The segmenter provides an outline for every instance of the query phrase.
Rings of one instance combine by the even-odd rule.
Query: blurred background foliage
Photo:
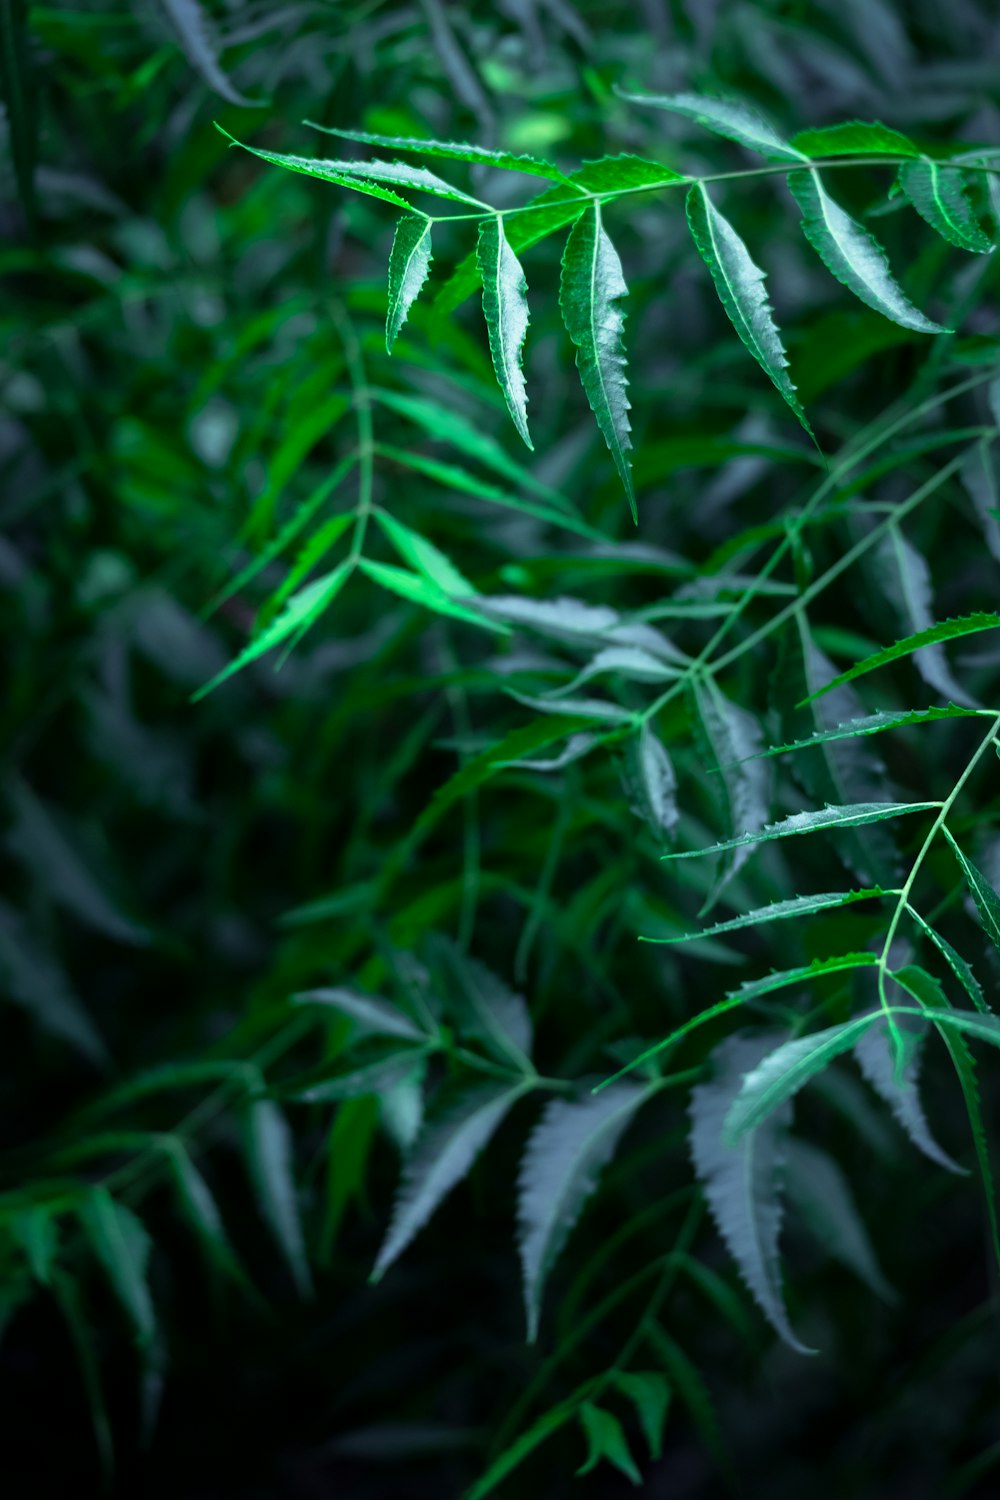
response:
[[[512,770],[412,837],[417,820],[460,761],[528,717],[498,686],[532,687],[553,665],[538,647],[504,661],[487,635],[424,613],[357,577],[278,671],[265,659],[193,705],[190,697],[239,653],[286,564],[229,588],[286,518],[311,497],[324,517],[355,501],[359,407],[373,406],[376,500],[443,548],[482,591],[575,596],[635,611],[687,585],[743,530],[780,517],[816,472],[815,458],[726,325],[673,200],[644,201],[608,215],[626,268],[639,533],[573,375],[556,305],[557,245],[533,251],[529,377],[535,457],[516,452],[478,317],[414,308],[391,361],[384,352],[384,276],[394,217],[381,206],[228,151],[213,123],[271,150],[313,152],[303,121],[553,154],[565,164],[628,149],[692,172],[734,163],[734,151],[679,120],[627,107],[613,86],[739,93],[789,130],[859,116],[952,144],[997,141],[1000,37],[990,0],[711,0],[298,3],[176,0],[40,5],[0,0],[6,116],[0,151],[0,474],[5,829],[0,930],[3,1156],[0,1407],[5,1473],[49,1493],[203,1497],[459,1496],[517,1431],[617,1358],[642,1309],[630,1293],[589,1323],[595,1305],[672,1248],[678,1257],[661,1354],[675,1392],[663,1459],[641,1465],[650,1495],[929,1497],[990,1494],[998,1448],[996,1327],[980,1206],[972,1187],[933,1177],[854,1098],[807,1104],[853,1182],[898,1301],[883,1305],[793,1233],[791,1299],[826,1352],[808,1365],[771,1344],[713,1235],[692,1212],[682,1100],[666,1097],[633,1133],[561,1265],[538,1347],[525,1346],[512,1233],[518,1133],[508,1127],[406,1258],[377,1286],[365,1285],[420,1106],[415,1083],[328,1106],[274,1105],[259,1085],[337,1059],[350,1028],[287,1015],[290,994],[357,973],[372,992],[418,985],[430,935],[444,932],[529,996],[542,1071],[570,1078],[614,1070],[613,1041],[658,1035],[691,1009],[698,972],[634,940],[655,921],[686,927],[691,904],[663,879],[656,844],[630,814],[613,755],[547,777]],[[830,451],[908,389],[933,390],[942,355],[844,297],[797,236],[783,186],[741,187],[732,210],[766,266],[804,401]],[[993,262],[969,264],[909,217],[887,213],[878,228],[915,301],[988,341]],[[69,1206],[98,1182],[135,1210],[152,1240],[148,1290],[113,1288],[74,1217],[33,1218],[38,1202]],[[606,1463],[576,1480],[586,1448],[567,1426],[507,1482],[537,1495],[625,1494],[631,1486]],[[982,605],[978,539],[954,523],[945,560],[935,519],[921,520],[942,616]],[[893,638],[875,583],[867,599],[834,592],[821,626],[831,656]],[[944,1140],[959,1151],[960,1107],[931,1072],[928,1099]],[[532,516],[557,491],[605,545]],[[856,213],[882,202],[885,183],[863,171],[842,189]],[[920,784],[925,741],[896,750],[899,778]],[[223,1239],[184,1162],[195,1161],[227,1228]],[[469,180],[497,203],[512,185],[474,167]],[[441,266],[470,249],[458,227],[441,236]],[[748,670],[736,697],[765,706],[767,686]],[[906,481],[927,477],[937,459],[914,452]],[[692,827],[713,822],[704,788]],[[627,1402],[614,1407],[642,1453]]]

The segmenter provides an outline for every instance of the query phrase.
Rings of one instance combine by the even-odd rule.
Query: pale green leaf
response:
[[[912,1143],[923,1155],[948,1171],[961,1174],[963,1170],[934,1140],[924,1112],[918,1089],[919,1072],[925,1028],[896,1023],[896,1035],[903,1039],[902,1068],[898,1066],[893,1037],[886,1021],[877,1019],[854,1044],[855,1055],[864,1078],[886,1103]]]
[[[477,252],[483,287],[483,306],[494,370],[515,427],[529,449],[533,448],[527,425],[527,397],[522,368],[522,351],[529,320],[526,279],[521,265],[507,240],[502,215],[484,219],[480,229]]]
[[[968,195],[968,178],[960,169],[943,162],[927,159],[905,165],[899,172],[899,181],[904,193],[921,217],[945,239],[965,251],[989,254],[995,247],[979,221]]]
[[[479,1038],[501,1063],[529,1074],[533,1037],[533,1027],[526,999],[510,988],[487,966],[466,954],[458,945],[441,936],[435,944],[434,953],[448,982],[449,1007],[461,1035]]]
[[[704,183],[692,184],[687,197],[687,220],[695,245],[708,267],[724,308],[744,344],[763,369],[811,438],[812,431],[787,371],[788,362],[765,290],[765,273],[754,263],[744,242],[733,227],[712,202]]]
[[[642,1477],[630,1452],[624,1432],[618,1419],[612,1414],[588,1402],[584,1402],[577,1413],[588,1442],[588,1454],[584,1463],[576,1472],[579,1477],[590,1472],[604,1459],[626,1476],[635,1485],[641,1485]]]
[[[746,1076],[725,1118],[724,1139],[733,1145],[743,1137],[756,1131],[775,1111],[781,1109],[813,1077],[824,1069],[837,1056],[855,1046],[864,1033],[878,1021],[882,1012],[876,1011],[812,1034],[787,1041],[769,1053]]]
[[[703,908],[703,912],[709,908],[725,885],[750,857],[742,849],[743,843],[752,843],[756,831],[764,827],[768,810],[769,778],[767,769],[757,764],[757,754],[762,744],[762,734],[756,718],[724,695],[711,677],[694,679],[691,689],[696,731],[705,764],[717,772],[725,789],[728,823],[736,838],[714,847],[717,851],[740,850],[731,859],[722,861],[713,891]]]
[[[386,350],[390,352],[413,304],[421,291],[429,273],[432,258],[431,221],[408,213],[397,222],[388,268],[388,303],[386,323]]]
[[[347,1070],[304,1084],[295,1082],[289,1086],[288,1097],[296,1102],[312,1104],[326,1104],[368,1095],[380,1095],[394,1088],[411,1074],[417,1066],[432,1051],[430,1044],[395,1050]]]
[[[207,86],[230,104],[243,108],[263,107],[264,101],[248,99],[236,89],[221,67],[219,60],[220,43],[215,36],[209,15],[198,0],[162,0],[164,10],[189,61]]]
[[[907,912],[941,952],[956,978],[977,1009],[989,1015],[991,1010],[985,999],[982,988],[965,958],[934,928],[923,917],[913,906],[907,905]]]
[[[359,569],[381,587],[411,602],[433,611],[500,634],[507,634],[507,627],[498,622],[490,621],[481,615],[454,602],[451,597],[425,576],[392,565],[380,563],[362,557],[358,563]]]
[[[304,124],[325,133],[381,149],[412,152],[420,155],[484,165],[550,179],[557,182],[564,180],[564,176],[553,163],[533,155],[494,150],[470,144],[409,137],[388,136],[319,125],[307,119]]]
[[[602,224],[600,203],[595,203],[579,219],[568,238],[563,257],[559,301],[564,323],[577,351],[577,363],[585,393],[614,460],[628,498],[633,517],[637,520],[636,501],[627,451],[631,446],[628,399],[626,393],[625,358],[622,340],[624,316],[617,303],[628,294],[618,255]]]
[[[423,1040],[423,1034],[400,1008],[378,998],[340,987],[323,987],[297,993],[292,997],[292,1004],[317,1005],[330,1008],[354,1021],[365,1033],[397,1036],[410,1040]]]
[[[667,95],[644,95],[618,91],[628,102],[659,108],[691,119],[714,133],[773,159],[801,161],[802,153],[783,141],[763,118],[746,103],[686,93]]]
[[[936,622],[930,568],[925,558],[906,538],[896,525],[888,527],[875,551],[874,565],[886,594],[899,610],[903,624],[915,633],[933,629]],[[978,707],[977,702],[953,676],[941,644],[935,643],[920,648],[913,654],[913,664],[924,680],[949,702],[968,707]]]
[[[509,695],[517,701],[541,713],[574,716],[612,724],[624,724],[633,722],[635,715],[616,704],[594,698],[565,698],[555,699],[551,697],[539,698],[508,689]]]
[[[912,305],[891,275],[884,250],[872,236],[828,196],[817,171],[789,173],[788,184],[802,211],[804,235],[835,278],[848,288],[863,302],[896,323],[919,332],[934,333],[945,331]]]
[[[646,821],[657,836],[674,839],[679,821],[676,774],[668,753],[649,722],[645,719],[638,734],[630,739],[626,747],[625,760],[626,788],[633,810]]]
[[[811,158],[869,155],[896,157],[916,157],[920,155],[918,148],[903,134],[878,122],[851,121],[802,131],[791,138],[790,144],[798,152]]]
[[[978,613],[944,621],[910,635],[871,655],[836,677],[805,699],[803,703],[811,702],[845,682],[853,680],[893,661],[903,658],[924,647],[1000,626],[1000,615],[989,613]]]
[[[403,559],[437,589],[449,595],[469,597],[476,595],[476,589],[441,550],[422,535],[378,507],[374,512],[376,522]]]

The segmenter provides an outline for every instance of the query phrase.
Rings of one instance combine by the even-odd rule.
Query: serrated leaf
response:
[[[828,196],[817,171],[789,173],[788,184],[802,211],[804,234],[833,276],[850,290],[863,302],[899,325],[919,332],[936,333],[945,331],[911,304],[892,276],[884,250],[870,234]]]
[[[481,615],[456,603],[450,596],[424,576],[396,566],[377,562],[367,558],[360,558],[357,565],[362,572],[380,586],[410,602],[478,627],[504,634],[507,630],[503,625],[486,619]]]
[[[475,596],[477,592],[474,586],[459,570],[447,555],[425,537],[378,507],[375,511],[376,522],[402,558],[436,588],[447,594],[465,598]]]
[[[998,491],[991,443],[984,441],[969,450],[964,457],[960,472],[962,481],[971,499],[990,553],[996,559],[1000,561],[1000,491]]]
[[[806,738],[770,748],[760,753],[765,757],[794,752],[837,741],[879,733],[899,727],[962,717],[983,716],[985,711],[951,705],[920,710],[904,711],[883,711],[849,720],[833,728],[820,730]]]
[[[345,560],[331,571],[301,588],[286,603],[280,615],[258,635],[245,650],[212,679],[192,695],[192,701],[197,702],[233,675],[293,635],[298,638],[313,625],[341,590],[352,572],[352,564]]]
[[[756,755],[763,741],[760,727],[754,716],[725,697],[712,678],[696,679],[692,684],[691,695],[696,717],[696,731],[700,731],[707,764],[718,772],[725,788],[728,820],[734,833],[742,829],[746,841],[752,843],[754,832],[764,826],[767,817],[769,779],[766,771],[756,764]],[[727,883],[750,857],[742,851],[744,838],[738,837],[714,847],[718,850],[739,849],[733,858],[722,863],[713,891],[702,910],[707,910]]]
[[[450,1003],[461,1032],[482,1040],[500,1061],[522,1070],[529,1069],[534,1030],[525,998],[511,989],[487,966],[470,957],[448,939],[439,937],[435,949],[450,980]]]
[[[946,825],[943,830],[955,856],[979,912],[984,930],[994,946],[1000,949],[1000,897],[981,870],[964,854]]]
[[[528,1091],[528,1084],[508,1088],[487,1085],[470,1091],[449,1107],[426,1121],[405,1165],[389,1228],[372,1272],[372,1280],[379,1280],[391,1264],[399,1257],[449,1193],[466,1175],[515,1102]]]
[[[968,963],[940,933],[928,923],[914,907],[908,905],[907,909],[911,917],[942,954],[956,978],[977,1009],[986,1014],[992,1013],[980,985]]]
[[[950,1172],[962,1174],[963,1170],[934,1140],[924,1113],[918,1089],[918,1082],[924,1032],[913,1024],[897,1025],[904,1042],[904,1066],[900,1074],[888,1023],[877,1019],[854,1045],[854,1053],[865,1080],[884,1101],[912,1143],[924,1156]]]
[[[665,859],[678,859],[718,853],[741,847],[821,830],[857,827],[912,813],[940,809],[940,802],[920,802],[916,803],[867,803],[825,808],[793,814],[778,822],[767,825],[759,832],[696,850],[669,852],[661,857]]]
[[[629,102],[659,108],[689,118],[714,133],[773,159],[800,161],[803,153],[781,139],[763,117],[745,103],[686,93],[667,95],[642,95],[618,90],[620,96]]]
[[[417,212],[409,202],[399,194],[375,180],[330,170],[334,164],[325,164],[313,159],[271,152],[265,149],[252,147],[232,136],[215,121],[215,128],[229,140],[230,144],[241,148],[265,161],[305,175],[318,178],[345,187],[390,203],[412,216]]]
[[[850,121],[802,131],[793,136],[790,143],[799,153],[811,158],[850,155],[869,155],[918,157],[920,153],[916,145],[900,132],[877,122]]]
[[[934,629],[935,622],[930,568],[922,555],[913,547],[896,526],[890,526],[875,551],[874,562],[881,586],[900,610],[904,626],[908,625],[914,633]],[[953,677],[941,644],[932,644],[915,651],[912,663],[924,680],[947,700],[963,706],[977,707],[977,703]]]
[[[625,489],[634,520],[637,513],[631,469],[625,452],[631,447],[628,398],[626,394],[625,357],[622,339],[624,316],[617,303],[628,294],[618,255],[602,224],[600,204],[595,202],[578,220],[568,238],[563,256],[559,300],[561,313],[569,336],[577,349],[577,365],[585,393],[608,446]]]
[[[632,1084],[623,1084],[577,1101],[551,1100],[528,1141],[520,1169],[518,1202],[519,1248],[522,1262],[528,1341],[536,1341],[544,1287],[549,1274],[585,1204],[597,1186],[599,1175],[614,1153],[620,1138],[649,1093],[645,1088]]]
[[[723,1134],[725,1141],[734,1145],[743,1137],[754,1132],[776,1111],[782,1109],[809,1080],[824,1069],[836,1057],[852,1047],[875,1024],[882,1012],[873,1012],[815,1033],[787,1041],[769,1053],[748,1072],[726,1116]]]
[[[690,1106],[690,1146],[693,1163],[717,1227],[751,1294],[781,1338],[800,1353],[812,1352],[797,1339],[789,1323],[782,1296],[778,1243],[782,1216],[780,1180],[784,1163],[784,1138],[790,1118],[790,1106],[773,1113],[740,1139],[726,1140],[724,1128],[739,1093],[774,1038],[730,1036],[712,1054],[715,1075],[692,1091]]]
[[[485,148],[475,145],[418,138],[381,135],[320,125],[307,119],[304,124],[325,133],[381,149],[407,151],[422,155],[496,167],[501,169],[563,181],[565,177],[554,164],[532,154],[519,154]]]
[[[855,891],[824,893],[781,900],[731,919],[720,922],[700,931],[661,938],[640,938],[641,941],[668,943],[696,941],[730,931],[763,924],[775,920],[784,920],[883,896],[899,894],[874,887]]]
[[[162,0],[163,7],[173,26],[185,54],[192,65],[210,89],[231,104],[244,108],[262,107],[264,102],[248,99],[237,91],[219,64],[218,55],[219,48],[209,18],[198,0]]]
[[[247,1111],[247,1153],[249,1169],[261,1214],[285,1257],[299,1294],[305,1298],[313,1293],[292,1167],[292,1137],[287,1121],[275,1102],[265,1097],[251,1101]]]
[[[313,1004],[329,1007],[353,1020],[367,1033],[398,1036],[409,1040],[424,1040],[424,1034],[402,1010],[381,999],[338,987],[321,987],[297,993],[291,998],[293,1004]]]
[[[687,220],[695,245],[709,269],[724,309],[743,343],[760,365],[811,438],[812,430],[787,372],[788,362],[765,290],[765,273],[754,263],[744,242],[733,227],[712,202],[704,183],[692,184],[687,197]]]
[[[626,1476],[635,1485],[641,1485],[642,1477],[630,1452],[624,1432],[618,1419],[612,1414],[588,1402],[584,1402],[579,1409],[578,1416],[587,1440],[588,1452],[585,1463],[575,1471],[579,1477],[590,1472],[604,1459]]]
[[[930,226],[947,241],[966,251],[989,254],[993,252],[993,243],[985,232],[968,196],[968,178],[960,169],[942,162],[926,159],[905,165],[899,172],[899,183],[912,206]]]
[[[481,225],[477,246],[478,263],[483,286],[483,306],[494,370],[515,427],[529,449],[533,449],[527,426],[527,397],[522,367],[522,352],[529,321],[526,279],[521,265],[507,240],[502,215],[486,218]]]
[[[637,736],[631,738],[626,747],[626,788],[634,811],[647,822],[657,836],[673,839],[676,835],[679,819],[676,775],[668,753],[649,722],[645,720]]]
[[[401,329],[428,276],[432,259],[431,220],[407,213],[398,220],[391,249],[388,271],[388,303],[386,323],[386,350],[390,353]]]
[[[547,694],[548,699],[562,697],[570,694],[593,677],[608,673],[619,673],[628,680],[646,683],[657,683],[677,679],[681,672],[676,668],[668,666],[648,652],[636,647],[607,647],[602,650],[566,685]]]
[[[789,1197],[795,1204],[827,1253],[847,1266],[878,1296],[888,1302],[896,1301],[896,1294],[885,1278],[852,1194],[848,1180],[836,1161],[824,1151],[802,1140],[790,1138],[787,1143],[786,1187]]]
[[[665,1377],[659,1372],[631,1372],[617,1371],[613,1377],[614,1386],[634,1405],[652,1460],[659,1460],[663,1453],[663,1433],[671,1399],[671,1389]]]
[[[1000,626],[1000,616],[990,613],[978,613],[937,623],[933,627],[916,632],[869,656],[810,695],[803,703],[812,702],[845,682],[853,680],[893,661],[903,658],[924,647]]]
[[[95,1186],[88,1191],[79,1210],[80,1220],[95,1255],[105,1271],[115,1293],[131,1323],[136,1343],[143,1348],[153,1343],[156,1327],[155,1313],[147,1279],[147,1268],[152,1242],[141,1221],[102,1186]]]

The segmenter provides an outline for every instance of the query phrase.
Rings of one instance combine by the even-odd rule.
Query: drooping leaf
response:
[[[934,1141],[922,1106],[918,1086],[922,1047],[926,1028],[912,1022],[898,1025],[905,1046],[903,1071],[899,1074],[888,1025],[885,1021],[877,1021],[854,1043],[854,1052],[865,1079],[886,1103],[913,1144],[924,1156],[950,1172],[962,1174],[964,1170]]]
[[[652,1460],[659,1460],[663,1453],[663,1434],[671,1399],[671,1387],[661,1372],[633,1372],[617,1371],[612,1380],[619,1391],[631,1401],[635,1408]]]
[[[815,1033],[787,1041],[766,1056],[744,1077],[743,1084],[726,1117],[724,1131],[725,1140],[734,1144],[742,1137],[758,1128],[774,1111],[782,1108],[807,1083],[836,1057],[852,1047],[879,1018],[882,1012],[872,1012]]]
[[[218,58],[218,45],[213,35],[211,22],[199,0],[162,0],[162,4],[188,60],[210,89],[231,104],[244,108],[262,107],[264,101],[248,99],[237,91],[221,67]]]
[[[649,720],[645,720],[638,734],[630,739],[626,747],[626,785],[633,810],[646,821],[657,837],[675,838],[679,820],[676,774],[667,751],[653,729]]]
[[[619,673],[628,680],[646,683],[657,683],[677,679],[680,675],[679,669],[666,665],[647,651],[637,647],[605,647],[566,685],[549,693],[547,697],[551,699],[569,695],[592,678],[607,673]]]
[[[380,999],[340,987],[323,987],[297,993],[292,998],[294,1004],[313,1004],[329,1007],[356,1022],[363,1031],[371,1034],[396,1036],[415,1041],[424,1040],[423,1034],[403,1010]]]
[[[5,902],[0,901],[0,977],[6,997],[23,1007],[40,1027],[74,1047],[91,1062],[101,1067],[107,1066],[108,1056],[105,1044],[52,952],[32,940],[27,923]]]
[[[937,802],[919,802],[915,803],[871,803],[832,807],[793,814],[776,823],[766,825],[759,831],[697,850],[675,851],[663,855],[663,859],[677,859],[717,853],[786,837],[809,833],[820,830],[856,827],[874,823],[888,818],[937,809],[942,805]]]
[[[116,1295],[129,1319],[136,1342],[141,1348],[151,1344],[156,1330],[156,1319],[147,1276],[151,1240],[140,1220],[102,1186],[95,1186],[85,1195],[80,1210],[80,1220],[95,1255],[105,1271]]]
[[[628,294],[618,255],[602,224],[600,204],[596,202],[579,219],[568,237],[563,257],[559,301],[566,329],[577,350],[577,364],[586,395],[618,470],[634,519],[638,520],[630,464],[626,454],[631,445],[625,357],[622,340],[625,317],[617,303]]]
[[[817,171],[789,173],[788,184],[802,211],[804,235],[835,278],[848,288],[863,302],[896,323],[919,332],[934,333],[944,331],[912,305],[891,275],[884,250],[872,236],[828,196]]]
[[[529,449],[533,449],[527,426],[527,397],[522,368],[522,352],[529,320],[526,279],[521,265],[507,240],[502,215],[484,219],[480,229],[477,250],[479,267],[483,285],[483,306],[494,370],[515,427]]]
[[[475,1088],[426,1121],[404,1166],[403,1177],[389,1226],[372,1273],[372,1280],[379,1280],[435,1212],[440,1203],[466,1175],[513,1105],[527,1092],[528,1084],[511,1087],[488,1085]]]
[[[250,1103],[247,1112],[247,1154],[249,1169],[261,1214],[285,1257],[299,1293],[305,1297],[312,1296],[312,1282],[301,1224],[296,1187],[292,1167],[292,1137],[287,1121],[273,1099],[257,1098]]]
[[[763,741],[761,728],[753,715],[727,698],[710,678],[694,680],[691,691],[696,733],[700,740],[706,764],[717,772],[725,789],[729,824],[736,838],[715,847],[724,851],[730,848],[739,850],[731,859],[722,862],[712,895],[703,907],[703,912],[708,909],[725,885],[750,857],[743,850],[743,841],[752,842],[755,832],[764,826],[768,812],[769,777],[755,759]]]
[[[953,851],[967,885],[972,895],[980,915],[985,932],[994,946],[1000,949],[1000,897],[983,873],[964,853],[946,825],[943,831]]]
[[[704,183],[694,183],[687,195],[687,219],[695,245],[708,267],[724,308],[744,344],[760,365],[811,438],[812,431],[788,373],[788,362],[765,290],[765,273],[754,263],[744,242],[733,227],[712,202]]]
[[[549,1103],[528,1142],[519,1173],[518,1223],[529,1343],[536,1340],[545,1282],[585,1204],[597,1186],[600,1173],[615,1152],[619,1139],[648,1095],[643,1086],[623,1084],[577,1101],[555,1100]]]
[[[618,91],[628,102],[659,108],[689,118],[714,133],[776,160],[800,161],[803,153],[782,140],[768,123],[754,110],[744,102],[685,93],[666,95],[644,95]]]
[[[434,949],[450,982],[449,995],[450,1008],[462,1034],[479,1038],[503,1064],[528,1071],[533,1039],[533,1028],[530,1013],[524,997],[512,990],[486,965],[466,954],[450,940],[439,938]]]
[[[976,1008],[986,1014],[992,1013],[980,984],[967,960],[913,907],[908,905],[907,909],[910,916],[943,955],[952,972]]]
[[[795,752],[841,740],[881,733],[894,728],[964,717],[983,716],[987,711],[950,705],[919,710],[882,711],[847,721],[829,729],[820,730],[807,738],[769,748],[761,753],[765,757]]]
[[[407,213],[398,220],[390,256],[388,272],[388,303],[386,323],[386,350],[390,353],[401,329],[428,276],[432,259],[431,220]]]
[[[847,1266],[878,1296],[888,1302],[896,1301],[896,1295],[884,1276],[845,1175],[835,1160],[824,1151],[800,1139],[790,1138],[787,1143],[786,1185],[789,1197],[795,1204],[827,1253]]]
[[[935,629],[935,615],[930,570],[926,561],[896,526],[891,526],[875,550],[874,561],[882,588],[899,610],[903,621],[915,633]],[[915,650],[912,663],[924,680],[950,702],[963,706],[978,707],[976,700],[954,678],[940,643],[934,643]]]
[[[448,159],[489,166],[535,176],[548,178],[556,182],[565,180],[563,175],[554,164],[532,154],[519,154],[490,149],[465,143],[449,142],[427,139],[381,135],[320,125],[307,119],[303,124],[328,134],[385,150],[412,152],[419,155]]]
[[[916,157],[920,154],[916,145],[900,132],[877,122],[850,121],[801,131],[791,138],[790,144],[798,152],[812,159],[839,156],[873,155],[895,157]]]
[[[717,1227],[751,1294],[781,1338],[800,1353],[812,1352],[796,1338],[789,1323],[782,1296],[778,1243],[782,1216],[781,1179],[784,1163],[784,1138],[790,1118],[790,1106],[765,1118],[756,1128],[733,1142],[725,1138],[724,1127],[745,1076],[758,1064],[763,1050],[773,1044],[773,1037],[729,1036],[713,1053],[714,1077],[692,1091],[690,1107],[690,1146],[693,1163]]]
[[[590,1472],[604,1459],[626,1476],[635,1485],[641,1485],[642,1477],[633,1459],[621,1424],[613,1414],[589,1402],[584,1402],[579,1409],[579,1418],[587,1440],[588,1452],[585,1462],[576,1472],[579,1477]]]
[[[641,938],[642,942],[673,943],[695,941],[751,926],[762,925],[774,920],[791,919],[825,910],[898,893],[876,887],[857,891],[824,893],[781,900],[731,919],[720,922],[700,931],[661,938]]]
[[[994,246],[981,224],[968,195],[968,179],[960,168],[929,159],[925,159],[904,165],[899,172],[899,183],[910,202],[923,219],[946,240],[966,251],[988,254],[992,253]]]

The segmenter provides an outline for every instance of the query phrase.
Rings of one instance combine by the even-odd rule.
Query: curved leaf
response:
[[[802,131],[793,136],[790,143],[800,153],[811,158],[838,156],[872,155],[916,157],[920,155],[918,147],[903,134],[878,122],[850,121]]]
[[[354,1021],[367,1033],[398,1036],[410,1040],[425,1040],[424,1035],[405,1012],[383,1000],[339,987],[313,989],[297,993],[291,998],[294,1004],[320,1005],[331,1008]]]
[[[163,7],[174,29],[187,58],[209,88],[228,102],[241,108],[255,108],[263,106],[264,101],[248,99],[237,91],[219,64],[217,43],[213,36],[209,18],[198,0],[162,0]]]
[[[696,731],[702,741],[705,763],[720,775],[725,788],[729,823],[734,833],[743,829],[744,835],[714,846],[716,852],[741,849],[732,859],[723,862],[713,890],[701,911],[707,910],[728,881],[750,857],[741,851],[744,842],[751,843],[767,818],[769,781],[767,771],[755,762],[762,742],[761,730],[755,717],[729,700],[710,678],[694,680],[691,691],[696,718]]]
[[[579,1409],[578,1415],[588,1443],[588,1453],[584,1464],[575,1471],[579,1477],[592,1471],[600,1461],[605,1460],[622,1473],[635,1485],[641,1485],[642,1477],[631,1454],[623,1429],[616,1416],[589,1402],[584,1402]]]
[[[314,121],[306,120],[302,124],[327,134],[378,148],[411,152],[424,156],[448,159],[489,166],[550,179],[554,181],[565,181],[564,176],[554,164],[542,158],[528,154],[518,154],[490,149],[471,144],[410,137],[389,136],[320,125]]]
[[[386,350],[391,353],[397,336],[428,276],[432,259],[431,248],[432,220],[409,214],[400,218],[397,224],[390,256],[388,272],[388,305],[386,325]]]
[[[533,449],[527,426],[527,397],[522,368],[522,351],[529,320],[526,279],[521,265],[506,239],[503,218],[499,215],[485,219],[480,228],[477,252],[483,287],[483,305],[494,369],[514,424],[528,448]]]
[[[129,1318],[137,1344],[145,1348],[152,1343],[156,1330],[155,1312],[148,1284],[147,1269],[151,1246],[150,1236],[136,1215],[100,1185],[89,1189],[80,1209],[80,1219],[96,1257],[106,1272],[116,1295]]]
[[[686,93],[667,95],[643,95],[617,90],[620,96],[629,102],[662,109],[688,118],[717,134],[773,159],[800,161],[803,153],[782,140],[765,120],[745,103]]]
[[[946,240],[966,251],[989,254],[995,249],[978,218],[968,195],[968,178],[959,168],[928,159],[904,165],[899,174],[899,183],[909,201],[922,218]]]
[[[696,941],[730,931],[763,924],[775,920],[784,920],[883,896],[898,892],[887,892],[878,887],[854,891],[825,893],[781,900],[729,920],[720,922],[700,931],[661,938],[640,938],[641,941],[668,943]]]
[[[1000,615],[989,613],[978,613],[944,621],[908,636],[862,660],[813,693],[798,706],[811,702],[845,682],[853,680],[891,662],[905,657],[926,646],[954,639],[1000,626]]]
[[[259,1098],[251,1102],[247,1115],[248,1166],[262,1216],[268,1224],[278,1245],[284,1254],[300,1296],[312,1296],[312,1283],[305,1246],[292,1167],[292,1139],[288,1124],[277,1105],[271,1099]]]
[[[1000,897],[983,873],[963,852],[946,825],[943,830],[955,856],[979,912],[984,930],[994,946],[1000,949]]]
[[[823,1070],[834,1058],[850,1048],[881,1018],[882,1011],[875,1011],[815,1033],[788,1041],[769,1053],[744,1077],[742,1085],[726,1116],[723,1135],[727,1143],[735,1144],[744,1136],[754,1131],[776,1111],[781,1109],[813,1076]]]
[[[933,1140],[918,1092],[918,1079],[925,1028],[912,1021],[907,1025],[897,1025],[897,1033],[903,1038],[904,1064],[901,1074],[898,1070],[888,1022],[878,1020],[854,1043],[854,1052],[864,1078],[886,1103],[912,1143],[924,1156],[952,1173],[964,1175],[964,1170]]]
[[[915,803],[866,803],[841,806],[828,806],[822,809],[797,813],[773,824],[769,824],[759,831],[700,849],[670,852],[662,856],[663,859],[688,858],[722,852],[749,845],[758,844],[789,836],[810,833],[818,830],[856,827],[911,813],[940,809],[940,802],[919,802]]]

